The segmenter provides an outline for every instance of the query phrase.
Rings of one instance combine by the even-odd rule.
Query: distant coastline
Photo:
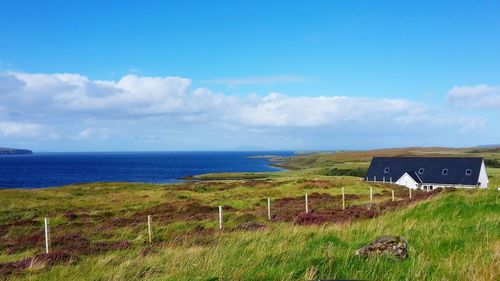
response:
[[[0,155],[30,155],[34,153],[30,150],[26,149],[22,149],[8,148],[0,147]]]
[[[273,167],[278,168],[285,171],[288,170],[296,170],[298,169],[294,167],[287,164],[287,161],[291,156],[268,155],[260,155],[258,156],[250,156],[247,158],[260,159],[267,159],[269,162],[269,166]],[[298,154],[295,151],[294,154]]]

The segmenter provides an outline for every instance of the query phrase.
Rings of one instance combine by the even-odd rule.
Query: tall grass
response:
[[[500,280],[500,212],[498,191],[493,190],[467,191],[461,190],[453,193],[442,194],[431,200],[422,202],[410,208],[381,216],[375,219],[340,225],[308,226],[296,226],[284,223],[271,224],[265,231],[227,231],[210,234],[204,239],[193,238],[182,243],[170,242],[154,245],[158,252],[145,256],[139,254],[144,246],[137,245],[128,250],[111,252],[103,255],[84,257],[73,265],[60,265],[45,269],[39,269],[13,279],[46,280],[300,280],[335,279],[398,280]],[[385,234],[403,235],[409,242],[409,259],[403,260],[387,257],[360,258],[354,256],[354,250],[378,236]]]

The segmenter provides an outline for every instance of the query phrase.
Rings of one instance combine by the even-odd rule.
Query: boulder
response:
[[[371,256],[386,255],[390,255],[394,256],[398,258],[406,258],[408,255],[408,243],[406,239],[402,237],[398,236],[381,236],[377,238],[372,242],[367,245],[360,248],[354,253],[358,256],[365,256],[363,257]]]

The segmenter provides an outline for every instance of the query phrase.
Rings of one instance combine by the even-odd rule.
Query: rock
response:
[[[355,253],[358,256],[365,256],[363,257],[378,255],[391,255],[400,258],[406,258],[408,255],[408,243],[406,239],[402,237],[398,236],[380,236],[373,241],[369,244],[358,249]]]

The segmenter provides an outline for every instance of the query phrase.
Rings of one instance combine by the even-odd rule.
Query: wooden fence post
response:
[[[342,209],[345,210],[345,196],[344,187],[342,187]]]
[[[151,215],[149,215],[147,216],[148,222],[148,240],[151,245],[152,242],[152,228],[151,223],[152,225],[152,220]]]
[[[271,221],[271,200],[272,199],[268,198],[268,220]]]
[[[308,200],[308,196],[309,195],[305,194],[305,207],[306,213],[309,213]]]
[[[392,177],[390,177],[390,184],[394,183],[392,181]]]
[[[395,194],[393,189],[392,191],[392,200],[394,203],[395,199]]]
[[[411,200],[412,196],[412,190],[413,189],[409,188],[409,197]]]
[[[370,203],[373,202],[373,189],[374,188],[370,187]]]
[[[49,235],[50,235],[49,224],[49,220],[48,218],[44,218],[45,237],[45,250],[46,254],[49,254],[50,242],[49,244],[50,240]]]
[[[222,231],[223,225],[223,217],[222,210],[222,206],[219,206],[219,229],[221,229]]]

